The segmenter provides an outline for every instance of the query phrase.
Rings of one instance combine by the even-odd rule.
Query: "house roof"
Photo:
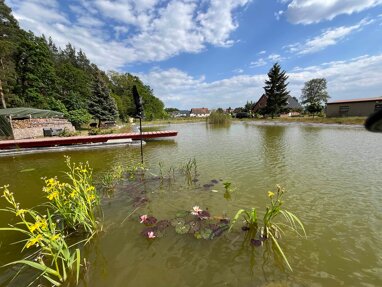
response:
[[[191,111],[192,114],[208,114],[209,112],[208,108],[192,108]]]
[[[301,106],[296,99],[289,95],[287,101],[287,108],[292,109],[296,109],[301,108]],[[259,107],[257,107],[263,97],[266,99],[267,99],[267,97],[264,93],[256,103],[254,109],[255,111],[257,108]]]
[[[327,103],[328,105],[331,104],[337,104],[346,103],[363,102],[378,101],[382,101],[382,97],[377,97],[373,98],[361,98],[353,99],[343,100],[339,100]]]

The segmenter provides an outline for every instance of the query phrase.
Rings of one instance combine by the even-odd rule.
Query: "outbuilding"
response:
[[[7,109],[0,109],[0,138],[13,139],[25,139],[55,135],[62,131],[74,132],[75,130],[72,124],[66,119],[64,117],[63,113],[54,111],[29,108],[9,108]]]
[[[382,110],[382,97],[375,98],[365,98],[345,100],[340,100],[327,103],[326,112],[326,117],[339,117],[362,116],[368,116],[373,113],[379,110]]]

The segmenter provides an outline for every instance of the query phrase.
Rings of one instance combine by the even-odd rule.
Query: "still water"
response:
[[[158,174],[160,161],[164,171],[178,167],[191,159],[196,158],[199,181],[190,187],[183,182],[144,184],[137,187],[143,189],[150,202],[125,221],[133,209],[126,182],[119,183],[113,197],[103,199],[104,219],[104,231],[83,251],[88,260],[87,270],[79,286],[194,286],[382,286],[382,134],[369,133],[359,127],[316,126],[294,124],[284,125],[270,125],[248,122],[222,127],[209,126],[203,123],[160,127],[179,131],[178,136],[172,140],[160,140],[148,142],[144,149],[145,162],[153,174]],[[160,219],[172,218],[178,210],[189,210],[195,205],[208,209],[212,214],[232,217],[238,209],[256,207],[260,214],[268,202],[267,191],[274,190],[276,183],[286,187],[285,207],[296,214],[305,223],[308,239],[301,239],[287,232],[280,241],[294,272],[283,269],[263,247],[255,248],[243,243],[243,234],[239,226],[233,231],[213,240],[198,240],[189,235],[180,235],[170,231],[162,238],[148,240],[142,237],[138,216],[149,213]],[[8,184],[23,206],[34,206],[44,201],[41,176],[61,176],[65,168],[63,155],[70,155],[73,161],[89,161],[97,178],[117,163],[140,160],[139,147],[116,147],[95,150],[70,151],[0,158],[0,185]],[[19,258],[19,247],[9,245],[16,235],[4,232],[0,232],[0,265]],[[15,270],[3,267],[0,271],[0,285],[23,286],[20,280],[9,284],[7,279]],[[222,180],[232,182],[236,190],[229,201],[224,198]],[[6,214],[0,213],[0,226],[5,226],[9,219]],[[220,181],[211,188],[202,188],[212,180]]]

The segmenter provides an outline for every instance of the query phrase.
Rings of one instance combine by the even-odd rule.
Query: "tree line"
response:
[[[262,114],[271,116],[272,118],[283,113],[288,111],[288,97],[290,96],[290,92],[287,88],[289,83],[287,81],[288,77],[286,74],[285,70],[282,70],[279,64],[275,63],[268,73],[268,79],[265,81],[264,92],[267,98],[267,105],[261,111]],[[327,83],[325,78],[317,78],[306,81],[301,92],[300,100],[306,112],[312,115],[318,114],[322,112],[329,97],[327,90]]]
[[[21,29],[11,10],[4,2],[0,0],[0,108],[21,107],[30,107],[53,110],[63,112],[74,125],[79,126],[95,118],[98,122],[113,120],[119,117],[122,121],[135,114],[135,108],[132,93],[132,86],[136,86],[143,100],[146,119],[150,120],[165,117],[164,103],[154,96],[153,90],[136,76],[129,73],[121,73],[112,71],[107,73],[103,71],[90,61],[82,50],[78,50],[69,42],[64,49],[56,46],[51,38],[35,36],[31,31],[27,32]]]

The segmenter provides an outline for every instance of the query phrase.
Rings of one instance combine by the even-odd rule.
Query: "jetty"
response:
[[[83,136],[61,137],[49,137],[28,139],[10,140],[4,140],[0,141],[0,150],[9,149],[17,149],[45,147],[63,146],[74,145],[90,144],[99,143],[106,143],[115,141],[126,140],[138,140],[143,139],[143,140],[159,138],[166,137],[173,137],[177,135],[178,131],[156,131],[152,132],[132,133],[107,134],[103,135]]]

